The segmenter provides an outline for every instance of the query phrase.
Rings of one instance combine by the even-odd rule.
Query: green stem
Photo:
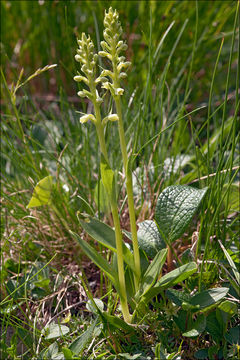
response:
[[[125,280],[124,267],[123,257],[122,242],[122,235],[120,227],[117,204],[116,205],[115,199],[111,199],[111,210],[112,212],[115,229],[116,245],[117,253],[118,275],[119,273],[119,284],[121,292],[120,297],[122,311],[125,321],[129,323],[131,322],[131,316],[129,312],[127,301],[127,297]]]
[[[125,281],[124,266],[123,254],[122,245],[122,235],[120,226],[120,222],[118,213],[118,209],[115,194],[111,196],[110,201],[111,210],[113,218],[115,233],[116,242],[117,256],[118,271],[120,291],[120,299],[123,316],[126,322],[131,323],[131,317],[128,306],[127,299],[126,285]],[[109,163],[104,134],[104,129],[101,120],[100,106],[95,102],[93,102],[95,112],[96,122],[95,123],[99,141],[101,151],[105,158],[108,163]]]
[[[137,232],[135,212],[134,203],[133,192],[132,177],[132,173],[129,167],[127,151],[123,122],[120,96],[115,96],[114,99],[116,106],[116,111],[119,118],[118,123],[118,127],[123,163],[126,179],[126,183],[128,202],[129,213],[130,221],[130,225],[132,237],[134,257],[135,269],[136,270],[134,276],[135,290],[138,291],[139,287],[139,282],[141,274],[140,258],[138,242],[137,236]],[[118,89],[120,86],[118,78],[118,73],[116,64],[113,60],[113,74],[114,72],[113,86]],[[114,53],[113,58],[114,60]]]

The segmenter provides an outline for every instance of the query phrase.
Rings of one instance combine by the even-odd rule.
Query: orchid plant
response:
[[[126,323],[132,323],[137,315],[142,317],[147,310],[147,305],[153,298],[164,290],[184,280],[197,271],[197,265],[195,261],[183,264],[177,259],[179,267],[161,277],[160,273],[173,242],[181,236],[191,221],[208,189],[197,189],[187,186],[168,186],[160,195],[158,199],[155,214],[155,220],[146,220],[139,224],[137,229],[134,205],[132,173],[132,156],[127,154],[127,150],[123,120],[121,98],[124,94],[124,90],[121,85],[121,80],[127,77],[126,71],[131,64],[123,55],[127,48],[127,44],[121,39],[122,31],[118,12],[111,8],[105,12],[103,37],[105,41],[101,41],[102,50],[96,53],[92,39],[84,33],[78,41],[78,48],[75,58],[80,64],[80,71],[73,79],[83,84],[83,89],[77,93],[82,98],[86,98],[93,104],[93,113],[82,114],[79,121],[84,125],[89,122],[95,125],[101,153],[101,161],[100,166],[101,180],[112,214],[114,229],[96,218],[79,214],[78,218],[82,228],[94,239],[112,252],[111,262],[107,261],[100,253],[79,235],[71,231],[66,223],[64,224],[71,234],[78,242],[83,250],[88,256],[105,274],[109,278],[119,295],[122,313],[125,321],[121,326],[126,327]],[[109,121],[117,123],[126,185],[131,233],[123,231],[120,226],[120,218],[118,207],[116,189],[117,176],[110,163],[105,137],[106,125]],[[58,214],[52,198],[52,177],[48,176],[40,181],[35,187],[32,198],[28,204],[28,208],[47,204]],[[115,113],[103,114],[102,104],[108,91],[115,106]],[[100,75],[98,65],[99,57],[107,57],[107,68],[101,68]],[[132,242],[132,246],[123,240],[123,233]],[[109,314],[105,313],[105,317],[110,321]],[[194,252],[191,259],[194,260]]]

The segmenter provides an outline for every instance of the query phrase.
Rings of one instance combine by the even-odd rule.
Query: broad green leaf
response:
[[[219,344],[215,344],[215,345],[209,347],[208,350],[208,359],[214,359],[214,357],[218,359],[223,357],[218,355],[220,354],[219,353],[222,351],[219,349]]]
[[[143,278],[141,282],[141,291],[142,295],[146,295],[144,294],[152,287],[160,273],[161,269],[165,262],[167,254],[167,249],[162,249],[164,250],[159,251],[149,266],[144,274]]]
[[[71,231],[70,232],[73,236],[78,242],[83,250],[90,259],[107,275],[114,285],[117,291],[119,291],[118,280],[118,276],[111,266],[95,249],[84,240],[77,234]]]
[[[29,208],[41,206],[47,204],[49,204],[51,200],[52,185],[52,176],[47,176],[38,182],[34,189],[32,197],[30,200],[29,205],[28,203],[27,208]]]
[[[171,300],[172,302],[178,306],[181,306],[183,302],[189,302],[190,300],[190,294],[186,293],[186,292],[174,289],[168,289],[166,292],[166,294],[167,298]]]
[[[142,353],[138,353],[133,355],[131,355],[128,353],[118,353],[118,356],[122,359],[131,360],[135,360],[141,358],[142,360]]]
[[[240,326],[236,326],[236,327],[230,329],[226,335],[225,333],[225,338],[228,342],[229,343],[233,345],[234,344],[238,344],[239,347],[240,343]]]
[[[198,316],[197,320],[193,322],[192,327],[192,328],[182,334],[183,336],[188,337],[194,337],[198,336],[205,330],[206,326],[206,317],[202,314]]]
[[[169,177],[171,174],[175,174],[180,171],[180,169],[184,168],[186,164],[187,164],[195,157],[185,154],[181,154],[176,156],[166,158],[164,162],[164,172],[165,176]]]
[[[240,194],[240,183],[233,183],[229,188],[229,184],[225,184],[224,187],[225,190],[228,186],[228,196],[224,198],[224,202],[225,206],[228,206],[228,211],[231,212],[239,212],[240,210],[240,200],[239,202]]]
[[[49,346],[44,352],[43,360],[44,359],[56,359],[56,358],[58,355],[59,354],[58,350],[58,346],[57,342],[55,342]]]
[[[104,246],[108,248],[114,252],[117,252],[116,247],[115,237],[115,233],[113,229],[107,225],[95,218],[89,217],[85,220],[79,219],[79,221],[82,227],[93,239],[97,241]],[[133,271],[135,271],[134,258],[132,253],[125,244],[126,243],[122,242],[123,252],[124,259],[125,261]]]
[[[202,348],[204,349],[201,349],[195,352],[194,355],[195,358],[201,360],[206,360],[208,357],[208,349],[206,348]]]
[[[100,167],[101,175],[102,182],[107,194],[109,197],[111,199],[115,190],[114,179],[114,172],[106,161],[104,157],[102,155]]]
[[[222,340],[223,335],[222,332],[222,328],[218,321],[217,317],[216,316],[216,312],[214,311],[215,312],[210,312],[210,313],[207,317],[206,331],[211,335],[214,341],[218,343],[218,342]]]
[[[238,307],[237,304],[231,301],[227,300],[224,301],[218,305],[218,309],[219,309],[225,313],[228,314],[228,318],[230,318],[235,315],[236,315],[238,311]]]
[[[157,226],[155,222],[151,220],[146,220],[138,224],[138,229],[137,234],[139,246],[149,257],[153,259],[155,255],[159,252],[159,250],[166,248],[166,245],[162,238],[160,234]]]
[[[239,287],[240,283],[240,273],[238,271],[236,266],[228,252],[221,242],[220,240],[219,243],[229,263],[229,265],[230,265],[235,277],[236,281]]]
[[[113,327],[118,329],[127,331],[132,332],[134,331],[134,327],[133,327],[120,318],[116,316],[111,315],[106,312],[103,312],[102,314],[103,318],[102,319],[105,324],[106,324],[108,329],[109,329],[109,325],[112,325]]]
[[[96,327],[98,320],[98,316],[94,321],[83,334],[82,334],[70,344],[69,348],[73,353],[77,355],[81,353],[90,341],[92,340],[95,327]]]
[[[97,307],[102,313],[104,309],[104,304],[101,300],[97,298],[93,298],[93,301],[90,298],[88,301],[86,305],[86,308],[91,312],[95,314],[98,314],[98,312],[96,308]],[[94,301],[94,304],[93,302]]]
[[[165,240],[171,243],[180,237],[184,232],[186,228],[189,224],[192,218],[196,212],[203,198],[206,193],[207,189],[198,189],[188,186],[178,185],[174,185],[166,188],[160,195],[158,199],[156,207],[155,218],[161,234]]]
[[[155,286],[156,287],[160,287],[164,289],[170,287],[171,287],[183,281],[189,277],[191,275],[197,271],[197,264],[194,262],[190,262],[190,263],[182,265],[182,266],[178,268],[173,270],[165,275],[159,280]]]
[[[201,310],[202,309],[209,307],[213,305],[219,301],[226,296],[229,290],[229,288],[221,287],[223,288],[215,288],[207,290],[197,294],[191,298],[190,303],[191,305],[195,305],[195,306],[199,305]]]
[[[61,337],[65,335],[70,331],[68,327],[64,325],[61,325],[53,323],[43,329],[44,334],[46,334],[45,337],[45,339],[49,340],[55,338]]]
[[[197,266],[195,262],[191,262],[191,263],[183,265],[180,267],[168,273],[161,278],[155,285],[155,286],[150,289],[144,297],[145,301],[147,302],[155,296],[159,294],[161,291],[165,289],[173,286],[183,281],[197,271]]]
[[[65,359],[72,360],[73,358],[73,354],[71,350],[67,348],[63,347],[61,348],[63,349],[61,349],[63,353]]]

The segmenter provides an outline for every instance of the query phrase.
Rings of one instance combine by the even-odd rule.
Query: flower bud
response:
[[[115,77],[114,76],[113,72],[109,70],[104,70],[101,72],[101,76],[106,77],[104,76],[109,76],[111,78]]]
[[[96,117],[95,119],[94,115],[90,114],[87,114],[85,115],[81,117],[80,116],[80,121],[82,124],[88,122],[88,121],[92,121],[93,123],[96,122]]]
[[[122,71],[121,70],[121,69],[125,69],[129,67],[131,64],[131,62],[127,62],[129,61],[125,62],[120,62],[117,67],[118,72]]]
[[[118,121],[119,119],[118,115],[116,114],[111,114],[107,116],[102,120],[102,124],[105,126],[106,125],[108,121]]]
[[[99,51],[98,54],[102,57],[107,57],[108,55],[109,54],[105,51]]]
[[[79,75],[75,76],[74,77],[73,79],[75,80],[73,81],[80,82],[82,81],[84,77]]]
[[[85,96],[85,95],[84,91],[79,91],[77,94],[78,96],[84,98]]]
[[[103,50],[109,52],[110,51],[110,47],[109,46],[105,41],[101,41],[101,43],[100,43]]]
[[[122,46],[123,42],[122,40],[117,43],[117,47],[118,47]]]
[[[75,59],[76,61],[81,62],[81,58],[80,55],[76,54],[78,55],[75,55]]]
[[[101,82],[103,83],[108,81],[108,79],[106,77],[100,76],[95,80],[95,84],[97,84]]]
[[[112,114],[108,115],[108,120],[111,121],[118,121],[119,119],[118,115],[116,114]]]
[[[119,75],[119,78],[122,79],[126,78],[127,76],[127,74],[123,72],[122,71]]]
[[[116,90],[115,88],[115,95],[119,96],[123,95],[124,91],[125,90],[121,88],[117,88]]]

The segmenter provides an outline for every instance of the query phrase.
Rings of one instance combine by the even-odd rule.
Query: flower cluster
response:
[[[105,27],[103,34],[105,41],[101,41],[101,46],[103,50],[99,52],[99,56],[106,57],[112,62],[112,71],[108,70],[103,70],[101,74],[102,77],[107,77],[111,79],[111,82],[107,81],[103,83],[103,88],[110,90],[113,97],[122,95],[124,91],[120,86],[120,79],[126,78],[127,74],[123,70],[127,69],[131,64],[129,61],[125,61],[125,57],[120,55],[121,51],[126,51],[127,47],[127,44],[121,40],[119,40],[122,33],[122,28],[120,23],[118,20],[119,16],[116,10],[114,12],[111,6],[108,12],[105,11],[104,25]]]
[[[78,82],[83,82],[89,87],[89,91],[85,89],[77,93],[81,97],[86,97],[93,102],[100,103],[104,100],[99,96],[96,86],[103,79],[99,78],[95,79],[96,77],[96,64],[98,60],[98,55],[94,51],[94,45],[90,37],[85,35],[85,33],[82,33],[82,38],[78,42],[79,47],[77,51],[77,55],[75,57],[76,61],[80,62],[81,66],[81,70],[84,75],[78,75],[74,77],[74,80]]]
[[[98,59],[98,54],[94,53],[94,45],[90,37],[85,35],[85,33],[82,33],[82,39],[77,41],[79,46],[75,59],[82,65],[81,68],[83,75],[80,74],[74,77],[74,80],[78,82],[83,82],[88,86],[89,90],[84,89],[78,92],[79,97],[85,97],[93,102],[93,104],[99,105],[104,101],[99,95],[97,88],[97,84],[101,83],[103,88],[103,84],[109,80],[101,74],[100,76],[96,78],[97,70],[96,66]],[[80,118],[80,122],[85,123],[89,121],[96,123],[96,117],[92,114],[85,114]],[[105,126],[108,121],[117,121],[119,117],[115,114],[110,114],[102,120],[102,125]]]

